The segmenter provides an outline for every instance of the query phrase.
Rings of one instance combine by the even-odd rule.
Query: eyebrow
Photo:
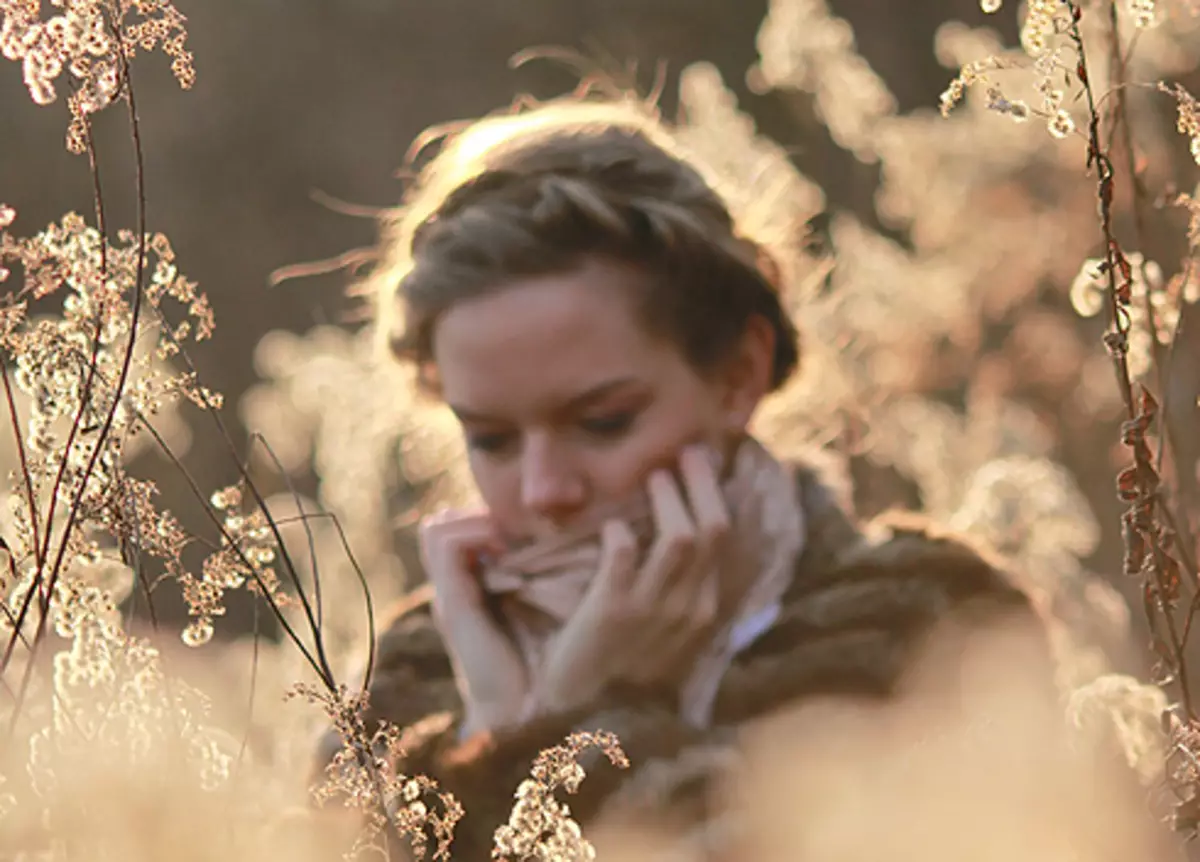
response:
[[[590,388],[581,393],[574,396],[556,408],[556,412],[564,413],[573,411],[626,387],[638,383],[637,377],[622,377],[606,381]],[[502,421],[496,417],[474,411],[462,406],[450,404],[450,409],[461,422],[474,422],[481,423]]]

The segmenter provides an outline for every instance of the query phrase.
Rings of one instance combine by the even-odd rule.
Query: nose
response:
[[[580,470],[572,463],[572,459],[549,439],[530,436],[522,454],[522,501],[526,510],[557,525],[563,525],[582,509],[586,501],[586,481]]]

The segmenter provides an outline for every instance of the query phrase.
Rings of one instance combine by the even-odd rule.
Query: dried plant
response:
[[[163,582],[177,585],[193,619],[178,636],[192,648],[211,640],[228,590],[246,588],[271,610],[317,683],[298,690],[345,718],[346,767],[355,762],[367,779],[338,776],[367,818],[366,843],[383,831],[408,833],[430,819],[394,810],[390,779],[377,768],[365,729],[349,716],[363,705],[336,682],[321,631],[321,593],[314,562],[311,585],[302,585],[279,524],[249,476],[220,415],[221,396],[205,387],[184,345],[212,337],[214,318],[205,296],[178,269],[168,238],[146,231],[141,143],[131,70],[136,48],[164,47],[180,85],[190,87],[194,74],[182,15],[168,2],[55,2],[58,13],[43,22],[40,3],[21,0],[1,6],[4,56],[23,62],[27,88],[38,105],[54,102],[54,82],[66,68],[73,76],[67,149],[90,156],[95,222],[73,213],[24,240],[11,232],[17,213],[0,205],[0,278],[9,288],[0,311],[0,369],[15,457],[0,544],[7,570],[0,577],[0,628],[5,634],[0,676],[4,686],[4,833],[21,858],[158,858],[186,832],[199,834],[213,815],[230,828],[183,851],[197,858],[258,858],[285,794],[244,802],[248,775],[264,776],[248,747],[223,728],[208,698],[183,680],[158,635],[152,595]],[[185,400],[212,419],[242,477],[237,484],[208,493],[186,472],[156,426],[157,417]],[[106,223],[105,196],[90,124],[92,113],[125,103],[136,170],[137,228],[115,231]],[[205,507],[211,541],[158,506],[156,485],[127,472],[132,441],[148,437],[161,449]],[[118,609],[135,590],[144,597],[155,635],[136,637]],[[198,571],[189,569],[187,554],[195,548],[205,551]],[[372,638],[370,595],[359,594],[360,603]]]
[[[1098,204],[1101,257],[1085,261],[1069,292],[1076,311],[1087,317],[1104,311],[1109,325],[1102,341],[1110,357],[1124,414],[1119,436],[1131,462],[1117,476],[1118,495],[1127,507],[1122,520],[1125,545],[1124,574],[1139,581],[1156,659],[1156,682],[1174,689],[1179,701],[1168,706],[1163,698],[1141,699],[1159,711],[1174,748],[1186,747],[1196,718],[1187,655],[1189,632],[1200,584],[1195,555],[1194,522],[1197,512],[1186,509],[1186,491],[1196,467],[1180,460],[1178,443],[1159,403],[1169,394],[1174,351],[1184,310],[1198,298],[1193,282],[1192,227],[1188,227],[1187,254],[1170,280],[1164,277],[1163,266],[1140,250],[1147,247],[1153,211],[1148,171],[1138,163],[1145,147],[1143,126],[1134,127],[1130,101],[1138,89],[1172,95],[1177,107],[1177,130],[1187,137],[1192,158],[1197,156],[1196,102],[1179,84],[1134,81],[1130,76],[1139,37],[1182,11],[1179,4],[1146,2],[1092,4],[1044,1],[1030,4],[1021,29],[1022,46],[1035,75],[1034,87],[1043,97],[1041,112],[1053,137],[1082,139],[1085,168],[1094,175]],[[1015,67],[993,57],[968,63],[942,99],[945,114],[969,84],[988,84],[989,108],[1010,114],[1010,102],[990,79]],[[1190,771],[1174,768],[1170,758],[1165,777],[1179,800],[1174,812],[1177,826],[1194,834],[1197,787]],[[1174,491],[1162,470],[1172,449],[1178,478]],[[1186,207],[1191,199],[1180,195],[1173,202]],[[1122,215],[1129,226],[1124,231],[1117,222]],[[1110,693],[1121,687],[1104,685]]]
[[[128,76],[128,64],[138,46],[147,52],[159,46],[172,60],[171,70],[182,88],[190,88],[194,81],[193,55],[186,47],[186,20],[169,0],[51,0],[50,7],[60,11],[43,21],[40,0],[6,0],[0,7],[5,17],[0,25],[0,51],[7,59],[22,62],[25,84],[37,105],[49,105],[57,99],[56,82],[66,70],[70,75],[71,92],[68,99],[71,119],[67,137],[67,149],[80,155],[88,150],[88,117],[118,99]]]
[[[576,792],[585,777],[585,770],[576,759],[586,748],[597,747],[613,765],[624,768],[630,764],[613,733],[601,732],[574,732],[564,743],[542,751],[531,766],[531,777],[520,784],[515,793],[516,802],[507,823],[496,829],[493,856],[498,862],[523,862],[530,859],[539,862],[589,862],[597,856],[594,847],[582,834],[579,824],[571,818],[569,807],[555,799],[555,791],[561,788],[570,793]]]

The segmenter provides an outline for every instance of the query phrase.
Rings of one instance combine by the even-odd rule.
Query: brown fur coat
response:
[[[611,692],[605,700],[567,714],[543,717],[516,731],[459,741],[456,734],[461,706],[447,656],[424,599],[408,600],[385,628],[369,693],[373,714],[410,729],[411,741],[403,771],[433,776],[459,799],[467,813],[455,832],[453,859],[488,860],[495,828],[507,820],[518,784],[529,775],[531,761],[541,749],[561,743],[573,730],[607,730],[616,734],[632,765],[627,769],[612,768],[599,753],[584,763],[587,774],[578,793],[565,799],[585,831],[601,816],[625,811],[656,825],[683,828],[704,820],[713,797],[708,759],[694,753],[728,748],[724,743],[741,728],[796,704],[841,701],[867,704],[888,702],[904,687],[918,655],[925,651],[935,630],[964,632],[1012,624],[1029,634],[1007,658],[1020,666],[1031,685],[1053,702],[1053,664],[1044,629],[1027,595],[983,552],[910,518],[889,518],[867,525],[856,524],[813,468],[797,467],[795,473],[808,521],[808,539],[776,623],[736,658],[720,689],[712,729],[701,731],[683,724],[668,702],[644,692]],[[953,635],[938,647],[941,655],[955,655]],[[956,691],[964,684],[955,677],[948,687]],[[975,671],[959,668],[964,678]]]

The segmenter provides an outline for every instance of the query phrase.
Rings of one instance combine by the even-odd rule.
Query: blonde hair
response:
[[[632,98],[603,100],[570,98],[483,118],[449,132],[439,131],[417,144],[413,159],[435,138],[442,143],[436,155],[418,172],[402,206],[386,219],[381,261],[367,281],[375,300],[377,332],[396,356],[416,363],[422,385],[436,391],[431,347],[437,319],[454,303],[496,290],[512,279],[569,271],[596,257],[627,265],[648,278],[639,296],[643,320],[654,333],[671,338],[697,369],[706,370],[729,355],[753,314],[767,318],[777,335],[771,388],[779,388],[799,365],[798,334],[781,301],[782,268],[763,245],[742,233],[703,165],[680,147],[651,104]]]

